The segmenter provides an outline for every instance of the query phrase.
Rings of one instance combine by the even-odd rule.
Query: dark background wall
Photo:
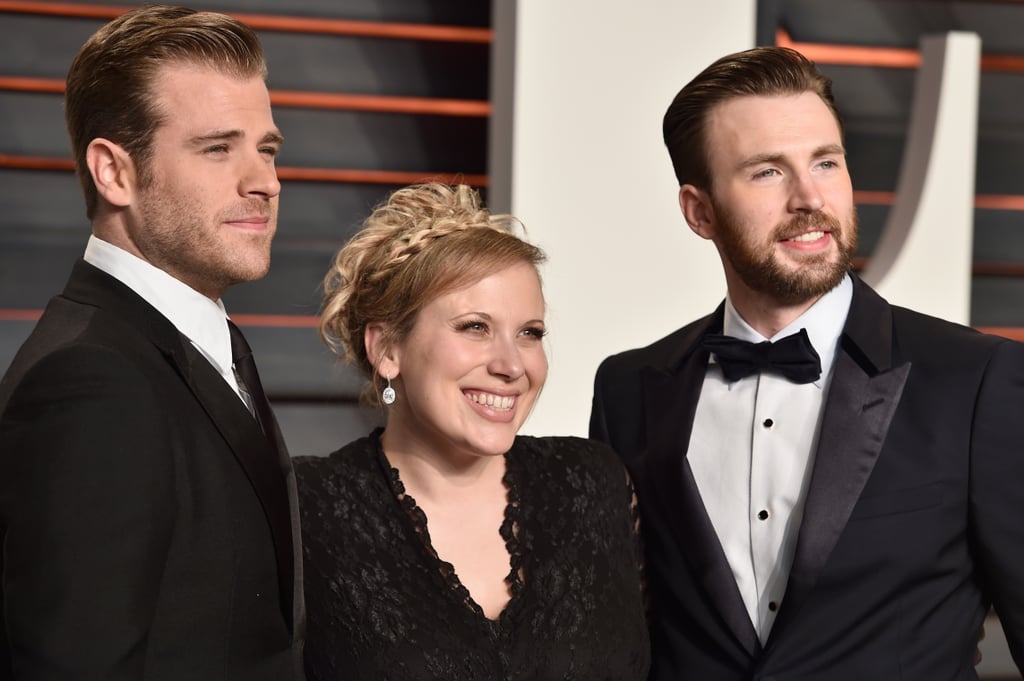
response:
[[[922,35],[952,31],[971,31],[980,35],[983,55],[980,83],[976,176],[977,206],[975,210],[971,325],[994,328],[1017,337],[1024,322],[1024,175],[1019,166],[1024,150],[1024,2],[951,2],[936,0],[846,0],[837,3],[820,0],[773,0],[760,3],[758,41],[766,45],[786,36],[810,54],[824,54],[820,46],[849,48],[846,55],[819,58],[823,70],[834,79],[837,104],[845,119],[849,157],[862,225],[860,255],[867,258],[876,244],[890,207],[887,202],[870,197],[871,193],[895,191],[906,136],[915,76],[914,68],[884,66],[916,48]]]
[[[217,0],[191,3],[193,7],[238,13],[259,31],[267,54],[276,121],[287,139],[279,164],[283,184],[280,223],[271,272],[264,280],[232,289],[225,298],[229,311],[245,327],[293,454],[323,453],[366,431],[380,416],[356,405],[362,377],[336,363],[315,337],[320,281],[332,256],[371,207],[397,186],[430,178],[461,178],[486,190],[491,3],[479,0]],[[821,55],[820,46],[847,48],[817,61],[834,80],[839,109],[845,113],[848,149],[862,225],[860,260],[870,257],[890,208],[886,195],[895,190],[913,90],[914,68],[886,66],[889,57],[914,51],[921,35],[950,30],[971,30],[981,35],[984,58],[980,97],[971,324],[1016,337],[1024,337],[1024,174],[1019,165],[1024,147],[1024,3],[1007,1],[877,0],[759,0],[758,44],[792,41],[800,49]],[[5,368],[49,297],[60,291],[72,262],[82,254],[89,231],[63,125],[60,93],[68,64],[83,41],[113,14],[108,7],[82,2],[0,2],[0,372]],[[995,622],[991,622],[985,678],[1012,678]]]
[[[314,336],[320,281],[332,255],[373,205],[395,186],[432,177],[460,177],[486,191],[489,57],[491,6],[480,0],[221,0],[193,3],[195,7],[240,13],[258,30],[266,48],[277,122],[287,139],[280,161],[283,186],[280,223],[271,272],[264,280],[232,289],[225,298],[230,312],[246,327],[294,452],[324,452],[365,429],[378,415],[355,407],[361,377],[334,362]],[[895,189],[913,89],[914,69],[884,66],[887,50],[914,51],[921,35],[949,30],[979,32],[986,60],[981,77],[975,223],[972,324],[1012,335],[1024,335],[1024,245],[1022,176],[1016,161],[1024,155],[1024,3],[929,0],[760,0],[758,43],[790,40],[803,50],[819,47],[878,48],[877,59],[827,58],[818,62],[835,79],[836,97],[846,119],[850,160],[862,223],[861,258],[869,257],[889,211],[885,193]],[[81,254],[88,232],[79,189],[72,173],[61,107],[61,88],[66,69],[81,43],[114,13],[91,3],[0,2],[0,278],[0,368],[6,366],[48,298],[60,290],[71,263]]]
[[[352,0],[342,3],[323,0],[191,2],[197,8],[239,13],[257,28],[265,48],[276,121],[287,140],[278,162],[283,184],[278,234],[274,244],[271,272],[265,279],[233,288],[224,297],[229,312],[245,328],[294,454],[324,453],[366,430],[378,414],[355,407],[362,377],[335,362],[314,334],[322,279],[332,256],[374,205],[396,186],[437,177],[485,185],[490,29],[490,6],[478,0]],[[115,13],[87,3],[0,3],[0,229],[0,370],[5,369],[48,298],[61,290],[72,262],[81,256],[89,231],[80,190],[70,165],[70,149],[63,122],[62,87],[68,65],[84,40]]]

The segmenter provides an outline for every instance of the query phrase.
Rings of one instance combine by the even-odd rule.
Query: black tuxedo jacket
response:
[[[760,644],[696,486],[686,455],[695,411],[709,357],[698,342],[706,333],[722,331],[723,308],[647,347],[607,358],[597,372],[590,435],[611,444],[625,461],[636,482],[642,514],[652,615],[653,679],[692,679],[696,681],[803,680],[939,681],[977,678],[972,663],[979,627],[992,602],[1000,615],[1015,662],[1024,663],[1024,452],[1024,346],[890,305],[856,277],[852,304],[838,348],[794,561],[784,597],[767,643]]]
[[[43,680],[286,680],[296,677],[303,622],[294,481],[288,456],[274,423],[266,437],[243,403],[211,365],[169,321],[119,281],[81,260],[74,268],[64,293],[52,300],[0,384],[0,530],[3,534],[1,605],[6,641],[0,638],[0,678]]]

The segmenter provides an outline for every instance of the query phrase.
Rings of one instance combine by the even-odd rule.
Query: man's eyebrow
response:
[[[237,129],[232,129],[228,130],[215,130],[205,134],[193,136],[189,141],[190,145],[195,146],[202,146],[210,143],[241,139],[245,137],[245,133],[241,130]],[[284,138],[278,131],[273,131],[265,134],[261,139],[259,144],[275,144],[279,145],[283,144]]]
[[[761,164],[780,164],[786,159],[786,154],[775,152],[768,152],[754,155],[745,159],[740,163],[740,167],[744,168]],[[843,146],[839,144],[825,144],[815,149],[812,153],[812,158],[819,158],[823,156],[834,155],[845,155],[845,150]]]
[[[189,139],[189,143],[193,146],[201,146],[208,143],[238,139],[244,137],[244,133],[241,130],[235,129],[229,130],[216,130],[203,134],[194,136]]]
[[[828,144],[820,146],[816,149],[813,155],[817,157],[829,155],[844,155],[845,157],[846,152],[845,148],[840,144]]]
[[[785,158],[784,154],[772,152],[756,154],[745,159],[739,164],[740,169],[761,164],[780,164]]]
[[[261,138],[260,144],[271,144],[282,145],[284,141],[283,137],[280,133],[276,131],[266,133],[262,139]]]

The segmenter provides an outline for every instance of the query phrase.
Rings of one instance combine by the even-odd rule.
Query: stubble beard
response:
[[[797,215],[791,220],[776,227],[765,242],[758,244],[745,239],[744,229],[728,211],[716,205],[715,210],[719,220],[718,230],[719,244],[723,256],[748,288],[786,306],[798,305],[815,299],[836,287],[850,270],[857,243],[858,221],[855,209],[851,209],[847,224],[843,225],[833,216],[819,212]],[[830,231],[836,247],[825,252],[801,257],[799,268],[782,262],[775,245],[780,241],[815,229]]]
[[[203,294],[215,299],[230,286],[263,278],[269,269],[271,241],[276,227],[276,208],[256,199],[212,218],[208,218],[201,201],[177,199],[173,192],[162,192],[159,186],[155,184],[148,187],[141,212],[147,244],[144,254],[151,263]],[[270,211],[269,230],[247,236],[246,243],[223,239],[227,227],[222,223],[228,219]]]

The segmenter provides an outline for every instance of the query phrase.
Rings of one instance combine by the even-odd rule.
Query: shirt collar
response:
[[[727,295],[725,305],[723,327],[723,335],[757,343],[767,340],[775,341],[806,329],[810,341],[820,358],[823,378],[829,376],[834,361],[836,348],[846,321],[852,299],[853,287],[852,280],[847,273],[838,285],[824,295],[796,319],[771,338],[765,338],[744,321]],[[821,386],[820,379],[814,383]]]
[[[85,261],[121,281],[156,309],[213,362],[221,373],[229,372],[232,365],[232,355],[225,308],[221,300],[213,301],[172,276],[138,257],[93,235],[89,239],[84,256]]]

